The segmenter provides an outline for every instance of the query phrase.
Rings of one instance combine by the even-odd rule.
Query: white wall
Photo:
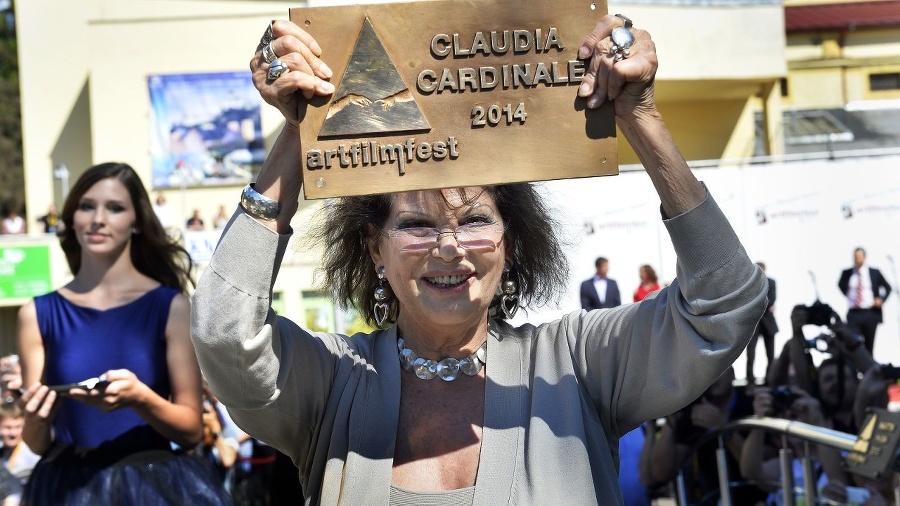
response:
[[[877,361],[900,363],[900,303],[896,291],[900,286],[896,263],[900,258],[900,172],[900,156],[863,159],[801,162],[694,171],[704,181],[740,236],[752,260],[766,262],[768,275],[777,281],[776,318],[781,329],[775,341],[778,351],[790,336],[790,312],[795,304],[811,304],[818,297],[844,316],[848,305],[836,285],[841,270],[851,265],[853,248],[861,246],[867,250],[870,265],[881,269],[895,290],[884,306],[884,324],[879,327],[874,351]],[[517,317],[517,321],[542,322],[579,308],[578,290],[581,281],[593,275],[596,256],[610,258],[610,277],[618,280],[624,301],[629,300],[638,283],[638,267],[645,262],[654,266],[663,282],[675,276],[675,257],[659,214],[659,200],[645,172],[623,172],[620,176],[553,182],[542,185],[565,224],[565,233],[573,242],[569,253],[571,276],[568,292],[559,309],[546,308]],[[760,342],[755,368],[760,377],[766,359]],[[745,359],[742,355],[735,365],[738,378],[745,376]],[[764,212],[768,221],[760,224],[756,212]],[[585,223],[592,224],[596,233],[587,235]],[[854,216],[845,219],[843,208],[851,208]]]

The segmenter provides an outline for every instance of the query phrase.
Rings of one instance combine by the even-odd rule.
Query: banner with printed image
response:
[[[159,189],[186,186],[242,185],[247,183],[264,159],[259,100],[249,72],[164,75],[148,76],[151,110],[151,146],[153,187]]]

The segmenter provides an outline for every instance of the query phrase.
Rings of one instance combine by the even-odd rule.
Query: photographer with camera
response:
[[[856,435],[869,407],[886,407],[888,402],[887,387],[900,377],[900,367],[876,363],[865,343],[865,338],[853,327],[843,322],[838,314],[827,304],[817,301],[810,306],[796,305],[791,312],[792,335],[770,370],[767,380],[768,387],[757,387],[754,399],[754,413],[759,416],[772,416],[801,421]],[[863,504],[867,506],[892,503],[896,475],[890,474],[881,480],[870,480],[849,474],[840,467],[841,453],[831,448],[811,445],[816,463],[815,467],[822,496],[841,504]],[[763,431],[751,431],[744,443],[741,459],[741,470],[746,477],[759,480],[780,480],[776,448],[767,441]],[[816,367],[814,363],[813,350],[830,355]],[[799,459],[793,462],[796,486],[801,487]],[[821,332],[809,339],[804,332],[804,327],[821,327]],[[780,493],[770,496],[769,503],[776,504],[782,499]],[[797,457],[803,446],[789,441]],[[770,388],[778,385],[793,385],[789,387]],[[861,381],[858,376],[865,372]]]
[[[800,388],[782,386],[777,388],[758,387],[754,389],[753,411],[755,416],[768,416],[789,419],[824,427],[828,426],[819,401]],[[757,481],[762,488],[770,492],[766,504],[782,504],[783,499],[780,488],[771,484],[780,482],[780,460],[777,454],[772,452],[770,446],[766,444],[765,431],[756,429],[750,431],[744,443],[740,459],[740,468],[742,475],[749,479]],[[792,469],[795,487],[804,487],[804,481],[800,458],[806,456],[813,458],[816,486],[819,490],[827,483],[832,469],[839,469],[838,454],[816,444],[805,445],[795,438],[788,438],[788,444],[793,452]],[[808,447],[811,454],[805,455]]]
[[[857,386],[857,371],[864,372],[876,363],[864,345],[862,337],[842,321],[838,315],[829,305],[816,301],[812,306],[796,305],[791,312],[792,336],[777,359],[767,380],[768,386],[793,384],[819,398],[822,402],[826,417],[838,419],[836,429],[853,433],[856,425],[853,421],[851,397]],[[810,339],[806,338],[803,328],[809,325],[828,328],[824,332]],[[812,349],[832,355],[817,367],[813,363]],[[788,376],[792,365],[796,376]]]
[[[733,368],[729,368],[695,401],[681,410],[668,416],[652,449],[650,468],[650,473],[655,483],[665,483],[675,478],[681,468],[685,470],[685,482],[695,486],[688,491],[690,504],[717,504],[719,481],[716,456],[717,441],[713,439],[695,448],[696,443],[705,435],[731,421],[751,415],[751,399],[734,386],[735,374]],[[735,431],[724,435],[730,482],[744,482],[739,472],[739,462],[745,437]],[[749,485],[732,490],[732,505],[754,505],[766,495],[755,486]]]

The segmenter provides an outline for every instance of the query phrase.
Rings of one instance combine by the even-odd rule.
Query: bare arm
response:
[[[776,357],[773,363],[767,373],[766,384],[772,386],[784,385],[788,384],[789,377],[790,361],[790,342],[786,342],[781,351]]]
[[[783,353],[786,352],[790,361],[796,372],[796,385],[806,392],[814,392],[817,385],[814,385],[816,372],[806,348],[803,326],[808,322],[808,311],[806,306],[798,305],[793,308],[791,313],[792,331],[792,335],[786,344]],[[786,376],[780,384],[787,384],[788,381]]]
[[[202,395],[200,371],[190,338],[190,303],[186,296],[180,294],[173,299],[166,329],[167,351],[166,357],[172,389],[172,400],[162,398],[145,385],[144,395],[133,407],[156,431],[185,448],[191,448],[199,442],[202,435],[201,412],[201,401]]]
[[[767,480],[778,479],[777,472],[773,477],[771,466],[765,458],[765,432],[761,430],[751,430],[745,439],[742,447],[739,461],[741,475],[746,479],[763,481]],[[754,395],[753,407],[755,416],[765,416],[771,413],[773,404],[772,396],[769,390],[764,388],[757,388]]]
[[[673,416],[688,416],[683,414],[670,415],[667,422],[662,428],[651,452],[650,476],[655,483],[665,483],[675,478],[678,473],[681,464],[686,457],[689,450],[688,446],[677,444],[675,437],[675,431],[673,425]]]
[[[17,321],[17,349],[20,359],[23,386],[27,389],[22,397],[25,414],[25,423],[22,436],[25,442],[33,452],[42,455],[48,450],[53,440],[52,431],[52,422],[55,409],[56,392],[49,391],[45,386],[41,384],[45,360],[45,352],[37,321],[37,316],[34,302],[29,302],[19,309]]]
[[[646,31],[632,28],[636,40],[628,58],[616,62],[609,52],[610,41],[609,36],[614,28],[623,25],[623,21],[616,16],[606,16],[598,22],[594,29],[585,39],[579,52],[579,57],[584,58],[593,55],[578,94],[583,97],[588,97],[588,107],[596,108],[608,100],[614,101],[617,124],[637,154],[651,179],[659,195],[664,213],[671,218],[691,210],[704,200],[706,192],[691,171],[675,143],[655,105],[654,96],[654,79],[658,64],[655,49],[655,45]]]
[[[832,354],[842,354],[849,359],[858,372],[865,374],[872,366],[877,364],[876,360],[865,346],[863,338],[847,325],[841,322],[832,327],[835,337],[832,344],[834,348]]]
[[[270,222],[261,221],[280,234],[290,231],[290,221],[297,209],[302,182],[301,172],[296,168],[301,166],[301,147],[299,141],[299,112],[305,105],[303,98],[310,98],[314,95],[328,95],[334,92],[334,86],[327,80],[333,73],[318,57],[321,53],[321,49],[312,37],[293,23],[285,21],[275,21],[272,26],[277,39],[272,44],[272,48],[285,62],[303,62],[299,64],[290,64],[292,71],[273,81],[267,80],[268,65],[257,53],[250,63],[253,81],[263,99],[280,110],[285,117],[286,122],[284,128],[268,156],[261,170],[255,186],[258,191],[267,197],[278,201],[281,207],[280,213],[276,219]]]
[[[231,468],[237,460],[238,450],[234,445],[240,444],[233,438],[226,438],[223,432],[223,426],[218,413],[218,408],[214,405],[210,403],[210,409],[206,411],[202,414],[204,429],[209,431],[213,439],[213,445],[218,452],[220,464],[226,469]]]

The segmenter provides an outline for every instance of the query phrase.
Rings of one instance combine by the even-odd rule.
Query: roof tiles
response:
[[[883,0],[850,3],[789,6],[785,7],[785,28],[788,33],[802,31],[853,29],[864,27],[883,27],[900,26],[900,0]]]

